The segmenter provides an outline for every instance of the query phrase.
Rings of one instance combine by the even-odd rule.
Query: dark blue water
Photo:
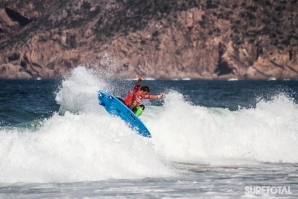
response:
[[[39,80],[41,81],[33,80],[0,80],[0,125],[2,126],[18,124],[19,123],[23,123],[39,119],[46,118],[50,116],[59,109],[59,105],[55,101],[55,93],[59,86],[59,80]]]
[[[209,81],[200,80],[194,81],[195,80],[190,81],[150,81],[143,83],[148,85],[153,88],[156,93],[167,91],[173,89],[184,95],[185,99],[191,101],[194,105],[198,105],[206,107],[210,107],[227,108],[230,110],[238,110],[240,107],[245,108],[255,107],[256,103],[261,99],[267,100],[271,100],[273,96],[275,96],[282,93],[291,98],[298,99],[298,81]]]

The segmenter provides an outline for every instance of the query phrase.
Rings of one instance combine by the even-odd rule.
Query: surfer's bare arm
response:
[[[150,95],[150,99],[154,99],[163,98],[165,97],[165,93],[162,93],[158,95]]]
[[[141,86],[141,82],[142,80],[140,76],[138,74],[137,76],[138,80],[136,84],[137,87],[140,87]]]

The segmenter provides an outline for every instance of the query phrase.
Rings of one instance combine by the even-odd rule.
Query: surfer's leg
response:
[[[137,107],[135,107],[131,109],[132,111],[132,112],[136,113],[137,109]]]

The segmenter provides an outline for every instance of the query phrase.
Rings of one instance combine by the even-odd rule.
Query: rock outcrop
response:
[[[2,0],[0,4],[0,78],[54,78],[66,76],[72,68],[81,65],[92,68],[105,76],[113,78],[135,77],[135,74],[156,78],[176,78],[225,79],[233,78],[244,79],[267,79],[273,77],[277,79],[298,79],[298,0],[283,0],[279,1],[267,0],[256,1],[252,0],[208,0],[204,1],[196,0],[151,0],[147,1],[139,0],[75,0],[71,1],[63,0],[14,0]]]

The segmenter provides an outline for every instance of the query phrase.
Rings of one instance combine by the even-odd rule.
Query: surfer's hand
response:
[[[142,80],[140,75],[137,75],[137,79],[140,80]]]
[[[162,94],[158,95],[158,98],[164,98],[165,97],[165,93],[160,93]]]

